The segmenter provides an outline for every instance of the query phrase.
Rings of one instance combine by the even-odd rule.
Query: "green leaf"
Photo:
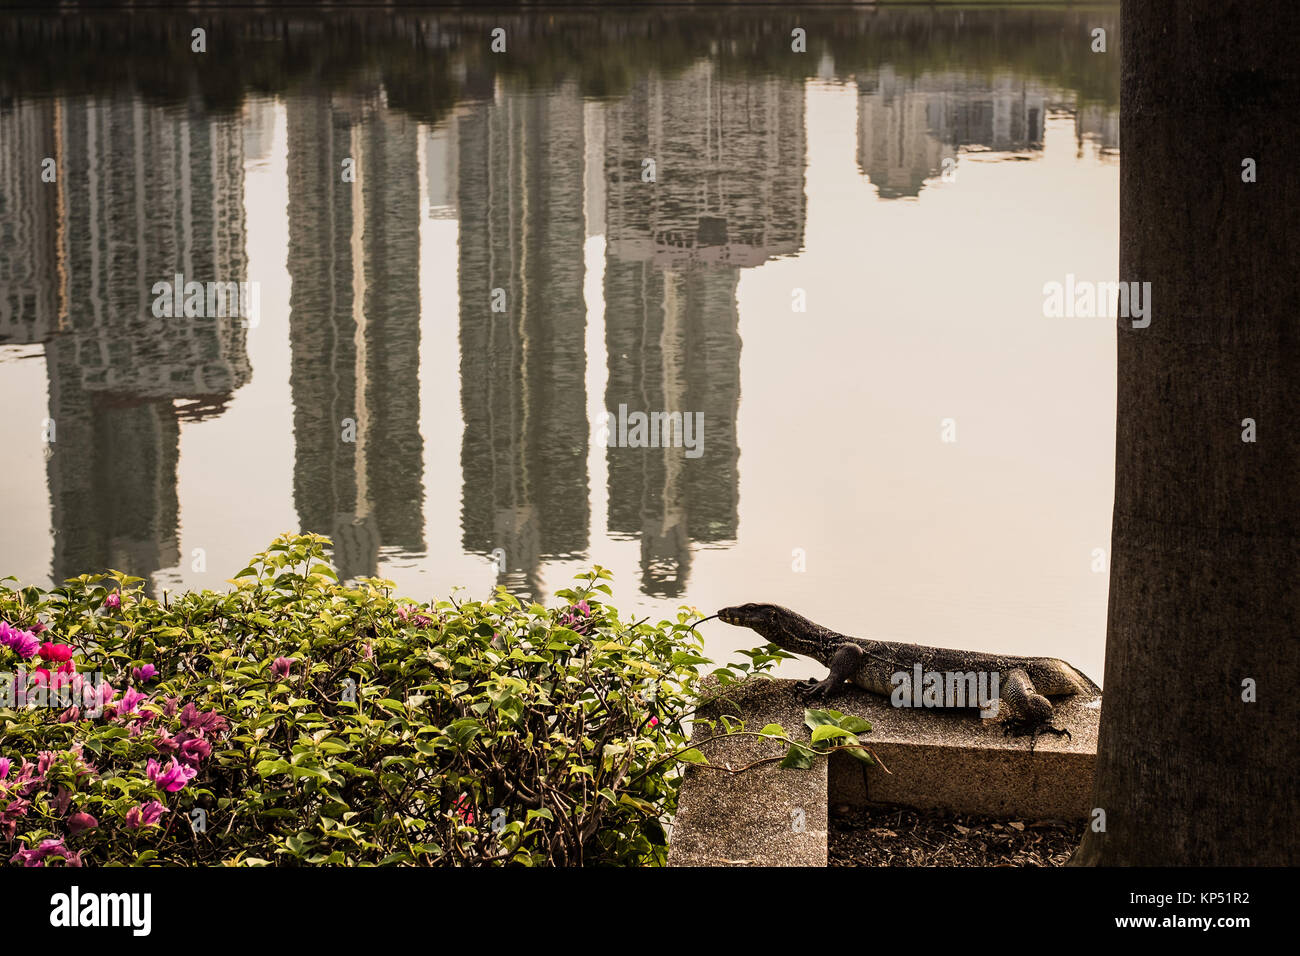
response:
[[[268,759],[259,762],[254,768],[259,777],[264,778],[276,774],[283,773],[290,770],[290,764],[283,760],[272,760]]]
[[[846,715],[839,721],[839,725],[851,733],[856,734],[866,733],[872,731],[872,725],[866,720],[860,717],[850,715]]]
[[[831,724],[825,724],[816,727],[813,731],[811,738],[811,742],[815,744],[827,739],[836,738],[847,738],[856,741],[854,735],[845,730],[841,727]]]
[[[623,805],[631,806],[648,815],[652,815],[657,812],[655,806],[649,802],[626,793],[623,793],[620,797],[618,802]]]
[[[764,735],[770,735],[786,738],[787,734],[781,724],[777,723],[770,723],[763,727],[760,733]]]
[[[876,762],[872,757],[870,753],[861,748],[853,748],[845,751],[858,760],[868,766],[875,766]]]
[[[819,726],[831,724],[831,725],[838,725],[838,718],[844,716],[832,711],[827,711],[812,709],[805,709],[805,723],[808,729],[812,730]]]
[[[677,759],[690,763],[697,764],[707,764],[708,760],[701,751],[696,748],[691,748],[677,755]]]
[[[801,746],[797,745],[791,747],[788,753],[779,766],[786,769],[799,769],[806,770],[812,768],[814,761],[813,752],[806,750]]]

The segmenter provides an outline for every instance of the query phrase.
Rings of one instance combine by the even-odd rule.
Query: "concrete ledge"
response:
[[[849,687],[828,707],[869,720],[874,729],[863,737],[893,773],[865,766],[843,753],[815,763],[812,770],[783,770],[774,763],[737,775],[691,765],[685,773],[671,836],[669,866],[824,866],[827,862],[828,805],[879,802],[1023,819],[1085,819],[1089,811],[1101,697],[1058,699],[1054,723],[1071,731],[1072,737],[1039,736],[1031,752],[1029,737],[1006,737],[997,721],[982,721],[976,714],[893,707],[887,699]],[[758,678],[728,689],[726,698],[702,708],[701,715],[715,720],[721,713],[744,721],[747,730],[757,731],[770,722],[780,723],[793,739],[808,741],[801,682]],[[712,732],[697,723],[691,738],[712,763],[736,767],[783,752],[783,746],[753,737],[702,743]],[[716,684],[705,682],[706,693],[720,693]]]
[[[775,762],[737,775],[698,766],[688,766],[681,787],[678,810],[673,825],[668,861],[670,866],[825,866],[827,862],[828,769],[826,760],[820,760],[809,770],[781,769]],[[768,723],[780,723],[791,738],[806,741],[811,738],[804,724],[804,701],[797,695],[798,681],[757,679],[727,689],[728,698],[701,709],[701,715],[715,720],[721,713],[744,720],[747,730],[759,731]],[[700,745],[712,732],[697,722],[692,733],[692,744],[699,746],[711,763],[738,768],[756,760],[784,753],[784,746],[760,738],[744,737]],[[716,683],[705,682],[706,692],[721,693]]]
[[[829,773],[829,798],[834,804],[893,803],[914,807],[1026,819],[1085,819],[1090,809],[1101,698],[1060,698],[1055,703],[1054,725],[1070,730],[1072,737],[1039,736],[1030,751],[1030,737],[1006,737],[997,721],[982,721],[977,715],[929,709],[894,708],[887,699],[852,688],[836,699],[833,708],[862,717],[873,724],[873,731],[863,737],[893,773],[888,775],[878,767],[867,768],[844,754],[833,755]]]

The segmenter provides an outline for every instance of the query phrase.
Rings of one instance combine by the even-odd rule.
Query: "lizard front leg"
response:
[[[1021,668],[1014,668],[1009,673],[1000,695],[1001,699],[1010,705],[1012,713],[1004,727],[1004,733],[1020,736],[1031,734],[1031,750],[1038,734],[1051,733],[1057,736],[1071,736],[1067,729],[1057,728],[1050,723],[1053,707],[1050,701],[1038,692],[1026,671]]]
[[[829,670],[828,677],[808,689],[805,696],[810,700],[824,700],[833,695],[858,669],[865,654],[864,649],[855,644],[845,643],[836,648],[828,664]]]

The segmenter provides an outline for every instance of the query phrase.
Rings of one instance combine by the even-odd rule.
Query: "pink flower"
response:
[[[52,802],[55,810],[61,816],[66,814],[71,803],[72,794],[65,786],[60,786]]]
[[[589,604],[584,600],[570,606],[560,614],[558,622],[560,626],[569,628],[577,633],[585,635],[589,633],[595,623],[591,619],[591,610]]]
[[[189,766],[196,767],[203,760],[210,756],[212,751],[210,743],[201,737],[194,737],[181,743],[178,759]]]
[[[658,725],[658,721],[657,717],[651,717],[649,722],[649,726],[654,727]]]
[[[97,827],[98,823],[97,818],[86,812],[82,811],[72,815],[68,821],[68,828],[71,835],[76,836],[83,832]]]
[[[73,654],[73,649],[71,646],[47,642],[40,645],[38,652],[43,659],[49,662],[66,662],[70,660]]]
[[[118,714],[135,714],[140,703],[147,700],[147,696],[137,691],[133,687],[128,686],[124,693],[117,711]]]
[[[140,667],[133,668],[132,673],[134,680],[138,683],[145,683],[154,677],[157,672],[155,667],[151,664],[146,664]]]
[[[283,657],[277,657],[272,665],[271,674],[276,679],[283,679],[288,676],[295,659]]]
[[[96,685],[92,685],[91,699],[87,702],[88,706],[97,707],[101,709],[109,705],[112,701],[116,694],[116,690],[106,681],[102,681]]]
[[[30,801],[20,796],[16,796],[9,799],[3,809],[0,809],[0,833],[4,834],[6,839],[10,840],[14,838],[19,820],[25,816],[30,806]]]
[[[59,723],[77,722],[80,718],[80,711],[78,707],[74,705],[61,713],[58,719]]]
[[[198,773],[194,768],[183,766],[173,757],[167,767],[161,768],[156,760],[150,758],[147,763],[147,775],[154,784],[166,792],[173,793],[180,790]]]
[[[9,647],[22,659],[26,660],[35,656],[41,644],[34,633],[16,628],[4,621],[0,621],[0,645]]]
[[[205,731],[213,734],[224,732],[227,728],[227,724],[224,718],[214,710],[202,713],[198,712],[195,706],[192,702],[185,705],[180,714],[181,722],[186,729],[193,731]]]
[[[115,591],[109,593],[104,603],[104,606],[111,609],[117,609],[120,605],[120,595]]]
[[[39,787],[43,781],[43,777],[36,777],[36,765],[24,760],[16,778],[9,785],[12,792],[16,792],[25,797],[30,797]],[[9,809],[13,808],[12,802]]]
[[[433,626],[433,619],[420,611],[417,607],[409,605],[403,605],[398,608],[397,613],[400,620],[404,623],[409,623],[413,620],[417,626],[425,628]]]
[[[459,817],[469,826],[473,826],[474,816],[471,804],[466,796],[462,794],[454,801],[453,808]]]
[[[36,849],[23,849],[19,851],[12,857],[10,862],[19,863],[26,867],[44,866],[47,858],[52,856],[62,858],[66,866],[82,867],[81,855],[80,851],[73,853],[64,846],[61,840],[55,839],[45,839]]]
[[[38,755],[38,759],[36,767],[36,778],[43,780],[47,772],[55,763],[60,755],[57,751],[40,751]]]
[[[156,825],[163,813],[168,812],[166,808],[156,799],[130,809],[126,816],[126,824],[128,828],[136,829]]]
[[[10,771],[12,764],[8,758],[0,758],[0,781],[6,779]]]

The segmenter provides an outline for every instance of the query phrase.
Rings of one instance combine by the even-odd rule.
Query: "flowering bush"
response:
[[[684,736],[703,659],[689,609],[659,625],[623,621],[607,603],[609,572],[598,568],[556,595],[563,607],[525,606],[501,589],[493,600],[415,604],[391,597],[391,583],[375,579],[340,585],[326,558],[327,538],[283,535],[237,576],[229,593],[194,592],[162,604],[143,595],[140,580],[119,574],[84,575],[50,591],[0,586],[0,672],[18,673],[39,663],[12,701],[0,703],[0,852],[11,864],[77,866],[99,864],[658,864],[666,857],[665,822],[674,812],[681,760],[704,762]],[[752,652],[748,663],[715,671],[725,682],[769,667],[781,654]]]

